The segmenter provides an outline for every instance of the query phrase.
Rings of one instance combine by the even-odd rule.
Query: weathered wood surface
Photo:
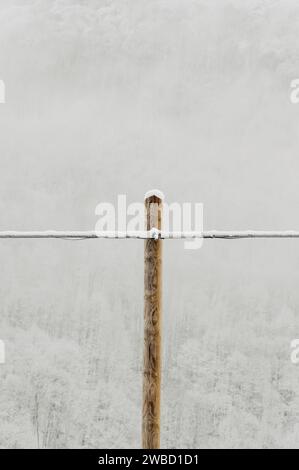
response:
[[[144,358],[143,393],[143,412],[142,435],[142,445],[144,449],[158,449],[160,446],[160,408],[161,386],[161,318],[162,296],[162,240],[147,239],[145,243],[144,264],[145,262],[144,283]],[[161,230],[162,210],[162,200],[158,197],[154,195],[149,197],[145,200],[146,216],[146,229],[149,230],[154,227]]]

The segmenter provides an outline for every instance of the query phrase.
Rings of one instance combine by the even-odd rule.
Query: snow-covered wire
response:
[[[255,230],[233,231],[220,231],[216,230],[206,231],[161,231],[154,228],[149,231],[93,231],[55,231],[51,230],[45,231],[0,231],[0,239],[52,239],[79,240],[105,238],[106,239],[193,239],[197,238],[202,239],[234,239],[257,238],[299,238],[299,231],[261,231]]]

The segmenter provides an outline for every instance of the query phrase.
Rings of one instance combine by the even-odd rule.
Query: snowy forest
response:
[[[93,230],[97,220],[95,209],[100,202],[116,202],[118,194],[126,194],[129,202],[142,201],[145,192],[155,186],[163,191],[168,202],[203,202],[205,229],[299,230],[298,155],[299,131],[299,105],[290,103],[290,82],[299,77],[299,3],[294,0],[0,0],[0,78],[6,85],[6,104],[0,104],[0,230]],[[137,448],[141,446],[141,413],[143,330],[143,242],[139,240],[0,240],[0,339],[5,342],[6,362],[0,365],[0,448]],[[164,241],[163,366],[161,436],[163,448],[278,448],[299,447],[299,366],[291,363],[290,341],[299,337],[299,242],[295,240],[206,240],[199,251],[184,250],[183,241]]]

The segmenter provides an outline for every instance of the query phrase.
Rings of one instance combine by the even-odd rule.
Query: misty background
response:
[[[2,0],[0,4],[0,78],[6,83],[6,104],[0,105],[0,230],[93,230],[97,220],[94,210],[99,202],[116,202],[118,194],[127,194],[128,203],[142,200],[146,190],[156,187],[164,192],[167,202],[203,202],[205,229],[229,230],[256,229],[267,230],[299,229],[298,154],[299,130],[299,105],[290,104],[290,82],[299,76],[299,6],[296,0],[56,0]],[[128,448],[141,446],[141,405],[143,326],[143,241],[134,240],[1,240],[0,245],[0,337],[6,344],[6,364],[0,366],[0,446],[4,448]],[[299,336],[299,240],[206,240],[199,251],[184,250],[182,241],[164,242],[163,376],[161,445],[165,448],[255,447],[298,447],[299,427],[299,368],[290,361],[290,341]]]

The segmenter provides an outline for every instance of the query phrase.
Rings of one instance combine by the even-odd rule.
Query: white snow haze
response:
[[[291,81],[299,77],[299,3],[293,0],[0,0],[0,78],[6,86],[6,100],[0,106],[0,230],[93,230],[97,220],[95,209],[100,202],[117,202],[117,194],[126,194],[128,202],[143,202],[145,192],[155,187],[164,192],[166,202],[200,202],[204,204],[204,230],[299,230],[298,153],[299,131],[299,105],[290,103]],[[143,242],[139,240],[0,240],[0,339],[5,342],[5,364],[0,364],[0,448],[140,448],[143,333]],[[161,434],[163,448],[299,447],[299,368],[290,362],[290,342],[299,335],[299,240],[205,240],[200,250],[184,250],[182,240],[164,241],[163,376]]]

